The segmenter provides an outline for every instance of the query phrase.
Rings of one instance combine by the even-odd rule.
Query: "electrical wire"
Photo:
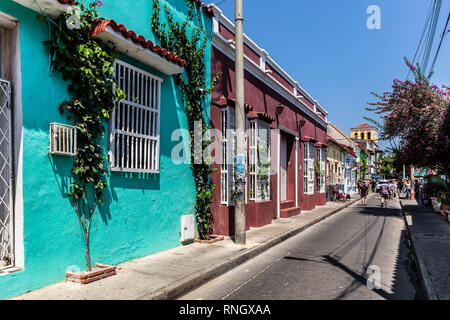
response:
[[[429,59],[435,36],[437,24],[439,18],[441,6],[442,4],[442,0],[437,0],[436,5],[435,11],[429,35],[429,39],[428,40],[426,53],[424,57],[425,58],[424,60],[422,70],[423,68],[423,73],[426,74],[427,67],[428,65]]]
[[[428,28],[431,16],[432,9],[435,2],[431,2],[428,11],[424,26],[420,40],[413,58],[411,62],[412,66],[413,65],[416,63],[416,59],[417,57],[422,44],[423,39]],[[411,70],[408,70],[408,73],[406,79],[408,79],[410,74]]]
[[[450,13],[449,13],[444,29],[443,33],[442,33],[440,42],[435,56],[431,67],[430,72],[433,72],[434,70],[435,64],[440,51],[441,45],[443,41],[443,39],[448,31],[450,31],[450,30],[447,30],[448,25],[450,20]]]

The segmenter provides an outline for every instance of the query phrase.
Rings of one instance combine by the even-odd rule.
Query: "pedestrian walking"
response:
[[[421,178],[419,182],[419,188],[418,186],[419,194],[419,199],[421,200],[421,204],[423,207],[424,203],[424,180]]]
[[[362,205],[365,206],[367,205],[367,198],[369,190],[369,185],[364,181],[362,185],[361,184],[360,198],[361,196]]]
[[[387,208],[388,204],[388,200],[390,196],[390,189],[388,184],[381,184],[380,187],[381,203],[381,207],[383,207],[383,203],[386,208]]]
[[[406,199],[410,199],[411,195],[411,186],[409,181],[408,178],[405,182],[405,189],[406,195]]]
[[[390,198],[395,198],[395,185],[393,180],[389,180],[389,185],[388,185],[390,193],[388,194],[390,195],[389,198],[392,199]]]

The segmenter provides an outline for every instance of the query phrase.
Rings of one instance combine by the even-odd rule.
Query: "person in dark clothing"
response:
[[[362,205],[366,206],[367,204],[367,197],[369,189],[369,188],[368,184],[364,181],[361,186],[360,190],[360,194],[362,203]]]

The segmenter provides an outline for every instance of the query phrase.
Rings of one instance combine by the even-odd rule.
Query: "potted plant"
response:
[[[448,221],[448,211],[450,211],[450,183],[439,177],[433,176],[434,177],[430,177],[430,181],[435,184],[440,186],[441,188],[437,193],[437,201],[441,203],[442,205],[442,209],[441,213],[443,218],[443,220]]]

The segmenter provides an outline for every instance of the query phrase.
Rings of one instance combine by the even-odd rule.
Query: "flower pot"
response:
[[[442,207],[442,216],[444,221],[448,221],[448,211],[450,211],[450,204],[443,204]]]
[[[436,212],[440,211],[438,207],[437,197],[431,197],[430,199],[432,207],[434,212]]]
[[[224,236],[218,235],[209,235],[209,239],[207,240],[205,240],[195,239],[195,242],[203,244],[209,244],[216,243],[216,242],[224,240]]]
[[[94,267],[91,271],[87,271],[74,273],[70,272],[66,272],[66,281],[74,282],[82,284],[86,284],[106,278],[112,276],[116,274],[116,267],[102,264],[96,263]]]

